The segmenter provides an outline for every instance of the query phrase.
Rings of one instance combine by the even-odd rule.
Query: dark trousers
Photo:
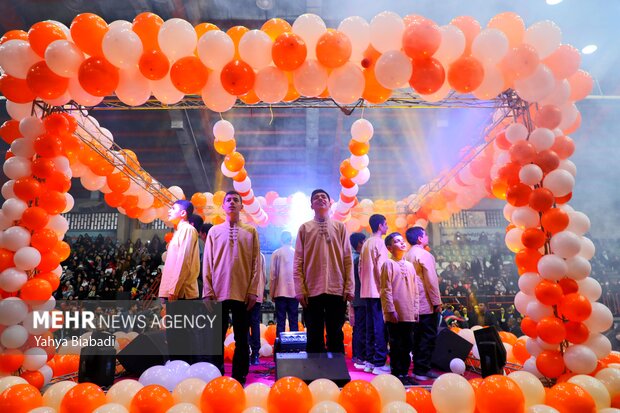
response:
[[[411,358],[410,353],[413,346],[413,322],[404,322],[392,323],[388,322],[386,324],[389,335],[390,351],[390,359],[391,373],[396,376],[407,376],[411,363]]]
[[[260,337],[260,333],[261,303],[257,302],[251,310],[250,309],[249,316],[250,327],[249,332],[249,343],[252,355],[258,355],[261,345]]]
[[[208,357],[204,354],[205,350],[206,331],[198,328],[181,328],[170,328],[166,329],[166,338],[168,349],[168,353],[171,360],[183,360],[190,364],[205,361],[209,361]],[[161,301],[166,303],[166,314],[173,319],[176,317],[190,317],[194,318],[201,314],[202,304],[199,300],[187,300],[181,299],[169,302],[165,299]]]
[[[298,311],[299,303],[296,298],[284,297],[275,297],[276,324],[276,336],[279,337],[279,333],[285,331],[286,319],[288,317],[290,331],[298,331]]]
[[[429,371],[431,366],[431,358],[434,350],[438,324],[438,313],[431,314],[420,314],[418,322],[414,323],[413,332],[414,332],[413,345],[413,352],[414,374],[423,375]]]
[[[304,316],[307,328],[307,344],[306,351],[310,353],[318,353],[327,351],[334,353],[344,353],[344,335],[342,329],[345,320],[346,306],[346,302],[342,296],[322,294],[317,296],[308,298],[308,304],[304,312]],[[327,344],[324,340],[324,329],[326,332]]]
[[[366,307],[362,305],[354,307],[354,321],[352,341],[352,353],[354,358],[364,362],[367,360],[366,341]]]
[[[386,334],[380,298],[365,298],[366,306],[366,340],[367,362],[371,363],[375,366],[379,367],[385,365],[387,358],[387,347]]]
[[[215,365],[219,367],[223,375],[224,373],[224,342],[229,325],[228,318],[230,312],[232,316],[232,321],[235,343],[235,348],[232,365],[232,377],[238,380],[245,380],[249,370],[249,346],[248,341],[249,319],[249,313],[246,308],[248,307],[244,302],[233,300],[226,300],[221,302],[222,306],[223,319],[222,326],[222,351]]]

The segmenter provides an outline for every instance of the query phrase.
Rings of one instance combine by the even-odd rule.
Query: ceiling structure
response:
[[[235,125],[239,153],[244,155],[255,193],[260,196],[273,189],[285,197],[301,190],[307,194],[315,187],[323,187],[336,196],[339,189],[339,163],[349,155],[350,125],[362,116],[373,123],[375,131],[369,155],[371,179],[359,192],[361,198],[402,199],[457,163],[462,147],[480,142],[485,126],[490,123],[492,110],[488,108],[428,108],[406,109],[357,107],[341,110],[328,101],[324,108],[295,105],[291,107],[237,107],[221,115],[203,108],[114,110],[94,108],[91,113],[101,124],[112,132],[118,145],[136,152],[143,168],[166,186],[179,185],[188,196],[198,191],[213,191],[232,188],[231,180],[221,175],[219,166],[223,157],[214,151],[212,127],[222,117]],[[27,29],[36,22],[49,19],[60,21],[68,26],[76,15],[83,12],[94,12],[109,22],[121,19],[130,21],[141,12],[152,11],[165,20],[174,17],[186,19],[191,23],[212,22],[224,30],[236,25],[244,25],[251,29],[259,28],[268,18],[281,17],[292,23],[297,16],[309,12],[319,14],[330,27],[337,27],[341,20],[352,15],[360,15],[368,20],[383,10],[391,10],[403,15],[415,13],[431,18],[441,25],[460,15],[472,15],[484,25],[495,14],[505,11],[514,11],[521,15],[527,26],[546,18],[555,22],[563,29],[563,41],[580,49],[588,43],[598,44],[598,50],[594,55],[582,56],[582,68],[589,71],[596,81],[594,94],[600,96],[583,101],[579,106],[584,113],[583,128],[576,134],[577,150],[581,150],[578,137],[612,137],[614,123],[620,113],[620,104],[614,99],[620,92],[616,76],[620,55],[614,44],[618,31],[614,16],[620,15],[620,3],[600,0],[588,1],[567,0],[555,6],[548,6],[544,0],[506,1],[472,0],[413,1],[305,0],[40,0],[16,1],[0,0],[0,31]],[[75,181],[72,192],[76,198],[88,198],[89,194]],[[2,106],[0,122],[8,118]]]

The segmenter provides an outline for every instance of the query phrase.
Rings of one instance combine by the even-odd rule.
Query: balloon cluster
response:
[[[370,171],[368,167],[369,161],[368,153],[370,148],[369,141],[373,138],[374,129],[371,123],[364,119],[359,119],[352,124],[351,129],[352,138],[349,143],[350,157],[344,160],[340,165],[341,178],[340,176],[341,189],[339,200],[332,205],[334,219],[344,221],[350,218],[350,210],[357,202],[357,194],[360,186],[366,183],[370,178]]]
[[[215,138],[214,145],[217,152],[226,156],[221,165],[221,172],[225,176],[233,179],[233,186],[236,191],[240,193],[244,206],[244,210],[252,219],[255,223],[264,225],[267,223],[268,217],[255,196],[252,187],[252,183],[245,169],[245,159],[240,153],[236,151],[236,141],[234,137],[234,127],[229,121],[221,120],[214,125],[213,130]]]
[[[68,28],[57,21],[36,22],[27,32],[16,30],[6,33],[0,46],[0,64],[6,72],[0,80],[0,88],[13,109],[39,98],[54,106],[63,105],[72,99],[85,106],[97,105],[104,96],[116,94],[121,101],[132,106],[142,105],[153,95],[164,104],[174,104],[188,94],[200,94],[208,108],[217,112],[228,111],[239,98],[246,103],[291,101],[300,97],[330,97],[340,104],[350,104],[362,98],[371,103],[383,103],[394,89],[410,87],[428,101],[442,100],[451,89],[461,93],[472,93],[480,99],[491,99],[507,88],[514,88],[523,99],[534,102],[558,88],[568,88],[573,100],[592,85],[591,76],[579,70],[580,56],[574,47],[561,43],[561,30],[551,21],[540,21],[527,28],[519,15],[509,11],[494,16],[483,30],[478,21],[468,16],[457,17],[444,27],[419,15],[401,16],[385,10],[368,22],[360,16],[347,17],[334,29],[328,29],[320,16],[303,13],[292,25],[279,18],[268,20],[259,31],[236,25],[225,32],[209,22],[193,26],[185,20],[174,18],[165,21],[151,12],[140,13],[132,22],[119,20],[109,24],[93,13],[77,15]],[[561,112],[569,109],[553,104]]]

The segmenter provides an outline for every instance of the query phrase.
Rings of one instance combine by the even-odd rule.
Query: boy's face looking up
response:
[[[398,235],[393,237],[391,245],[387,247],[389,251],[393,254],[396,251],[406,251],[406,244],[402,236]]]

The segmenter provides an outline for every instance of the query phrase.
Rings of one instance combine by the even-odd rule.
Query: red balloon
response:
[[[523,244],[526,248],[538,249],[545,245],[546,240],[546,236],[543,231],[537,228],[528,228],[524,230],[522,235],[521,240]]]
[[[31,91],[38,96],[44,99],[55,99],[61,97],[66,92],[69,83],[69,79],[58,75],[49,69],[45,61],[41,61],[34,64],[29,70],[26,79],[27,84]]]
[[[38,178],[46,178],[56,171],[56,166],[51,158],[43,157],[37,157],[32,163],[32,174]]]
[[[45,301],[49,299],[53,291],[51,286],[49,282],[43,279],[31,278],[22,287],[20,291],[20,298],[25,301]]]
[[[529,197],[532,190],[529,186],[521,183],[508,187],[506,194],[506,199],[508,203],[514,206],[519,207],[524,206],[528,204]]]
[[[556,378],[563,374],[565,370],[565,366],[562,355],[559,351],[555,350],[545,350],[540,353],[536,359],[536,366],[539,372],[546,377],[551,378]]]
[[[21,133],[19,130],[19,121],[13,120],[8,120],[3,123],[0,127],[0,136],[4,141],[10,145],[15,139],[22,137]]]
[[[445,80],[445,71],[442,65],[438,60],[431,57],[426,58],[414,59],[412,62],[412,74],[409,80],[409,83],[411,87],[421,94],[431,94],[437,92],[443,84]]]
[[[65,194],[61,192],[52,190],[47,190],[39,195],[39,205],[47,212],[51,215],[56,215],[62,213],[65,209],[67,205]]]
[[[22,225],[30,230],[34,231],[39,230],[46,226],[49,220],[49,215],[43,208],[35,206],[31,206],[25,210],[20,221]]]
[[[531,318],[526,316],[522,319],[521,324],[521,328],[524,334],[525,334],[529,337],[533,338],[537,338],[537,328],[536,330],[537,323]]]
[[[253,87],[255,79],[255,75],[253,70],[249,64],[241,60],[234,60],[225,65],[221,71],[220,78],[223,88],[230,94],[238,96],[248,93]]]
[[[13,190],[16,196],[24,201],[28,202],[34,200],[40,194],[41,190],[41,186],[38,180],[34,178],[30,177],[18,178],[14,183]]]
[[[554,199],[554,195],[550,190],[546,188],[540,187],[541,188],[536,188],[530,193],[528,202],[530,207],[536,211],[543,212],[549,210],[553,205]]]
[[[101,97],[113,94],[119,82],[119,70],[105,59],[102,57],[90,57],[83,62],[80,66],[78,74],[79,83],[86,92],[92,95]]]
[[[560,301],[564,294],[560,285],[554,281],[547,280],[543,279],[535,288],[535,295],[538,300],[542,303],[546,305],[557,305]]]
[[[37,249],[39,252],[44,253],[52,250],[54,246],[58,243],[58,237],[56,233],[52,230],[48,228],[44,228],[34,232],[31,237],[31,246]]]
[[[459,58],[450,65],[448,72],[448,81],[454,90],[460,93],[470,93],[479,87],[482,83],[484,76],[484,69],[481,63],[473,57],[469,56],[464,56]]]
[[[41,156],[51,158],[58,156],[62,154],[62,142],[61,138],[56,135],[47,134],[43,134],[34,139],[34,148],[36,153]]]
[[[578,283],[574,280],[566,277],[559,280],[558,283],[561,287],[564,295],[565,295],[578,292],[579,288],[579,287]]]
[[[16,103],[26,103],[30,102],[36,98],[36,94],[30,90],[26,80],[13,77],[5,73],[0,78],[0,92],[9,100]]]
[[[159,80],[165,77],[168,72],[170,65],[169,61],[165,54],[159,50],[152,49],[154,50],[146,50],[142,55],[139,61],[139,69],[142,75],[151,80]]]
[[[403,51],[412,59],[431,57],[439,48],[441,41],[441,33],[437,24],[430,20],[417,20],[406,26],[403,36]]]
[[[173,64],[170,73],[170,77],[173,84],[178,90],[186,94],[198,94],[207,82],[208,74],[207,68],[202,63],[198,57],[194,56],[187,56],[180,59]]]
[[[520,165],[525,165],[530,163],[536,158],[537,152],[533,144],[525,140],[521,140],[513,144],[509,151],[511,157],[511,161],[519,164]]]
[[[533,162],[541,168],[545,174],[556,169],[559,166],[560,160],[559,156],[551,149],[547,149],[539,152]]]
[[[568,321],[570,322],[565,323],[566,339],[570,342],[574,344],[579,344],[583,343],[588,340],[590,333],[588,327],[584,324],[580,322]]]
[[[62,29],[58,25],[51,22],[43,21],[34,24],[28,32],[28,40],[32,49],[41,57],[45,57],[45,51],[50,43],[57,40],[65,40],[66,36]]]
[[[538,250],[534,249],[525,248],[518,252],[515,257],[515,263],[518,269],[519,274],[523,274],[527,272],[536,272],[538,262],[542,256],[542,255]]]
[[[560,209],[556,208],[551,208],[543,213],[541,219],[541,223],[543,228],[550,233],[554,234],[563,230],[568,226],[569,222],[569,218],[568,214],[564,211]]]

